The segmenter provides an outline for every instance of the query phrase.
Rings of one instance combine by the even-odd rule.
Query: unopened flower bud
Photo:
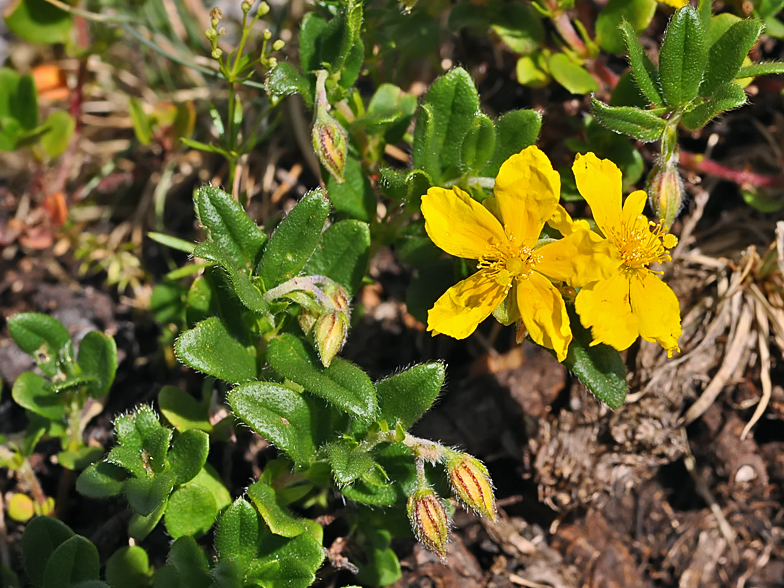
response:
[[[647,183],[647,191],[651,205],[655,214],[662,222],[666,229],[670,229],[681,208],[684,189],[682,180],[675,165],[657,164],[650,173]]]
[[[452,489],[455,495],[465,507],[495,522],[497,518],[496,505],[492,482],[487,469],[482,462],[470,455],[452,450],[447,448],[443,454],[446,467]]]
[[[259,17],[263,17],[264,16],[270,12],[270,8],[267,2],[262,1],[259,7],[258,12]]]
[[[325,367],[329,367],[330,363],[343,347],[347,338],[348,330],[348,317],[346,313],[337,311],[333,311],[321,315],[316,322],[314,328],[314,338],[319,355],[322,363]]]
[[[344,182],[344,171],[346,162],[348,147],[347,135],[341,124],[328,113],[329,107],[325,86],[327,75],[326,70],[321,70],[317,73],[316,90],[316,110],[312,133],[313,147],[321,163],[339,184]]]
[[[414,533],[418,540],[428,549],[437,555],[443,562],[446,558],[446,547],[449,531],[449,518],[443,503],[433,490],[427,486],[422,485],[409,497],[407,505],[407,512]]]
[[[211,20],[211,24],[212,28],[216,28],[223,16],[222,11],[219,7],[214,7],[209,13]]]
[[[285,45],[284,41],[280,39],[278,39],[273,43],[272,48],[274,51],[278,51],[282,49]]]

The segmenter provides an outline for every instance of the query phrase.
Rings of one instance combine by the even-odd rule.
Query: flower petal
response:
[[[516,291],[517,303],[522,320],[532,340],[537,343],[555,351],[558,361],[562,361],[566,358],[568,347],[572,337],[569,319],[563,299],[557,289],[543,276],[534,271],[527,279],[518,280],[516,284]]]
[[[617,248],[608,240],[579,224],[575,223],[571,234],[557,241],[549,243],[537,249],[535,254],[542,259],[536,264],[536,270],[554,281],[563,281],[573,287],[581,287],[589,283],[608,278],[619,268],[622,262],[618,254]]]
[[[648,271],[640,271],[630,280],[631,307],[633,313],[638,320],[640,335],[646,340],[660,344],[668,353],[669,358],[676,351],[680,352],[677,342],[682,332],[681,326],[679,302],[673,290],[652,272]]]
[[[622,173],[613,162],[607,159],[599,159],[594,153],[590,152],[584,155],[578,154],[572,167],[575,177],[577,186],[580,193],[590,205],[595,221],[605,235],[609,237],[620,221],[622,186]]]
[[[507,234],[511,236],[514,246],[526,245],[531,248],[538,238],[544,224],[555,212],[560,196],[560,177],[545,154],[535,146],[531,146],[506,160],[502,165],[496,178],[494,193],[499,206]]]
[[[456,187],[452,191],[433,186],[422,198],[421,209],[425,219],[425,228],[432,241],[440,248],[453,256],[471,259],[478,259],[489,252],[488,244],[506,244],[507,240],[502,226],[493,214],[463,191]]]
[[[639,332],[638,327],[638,317],[632,313],[629,292],[629,281],[625,274],[619,271],[608,279],[599,281],[584,287],[579,292],[575,301],[575,308],[580,317],[581,322],[586,328],[590,328],[593,339],[591,345],[603,343],[611,346],[620,351],[628,348],[637,338]]]
[[[480,271],[452,287],[439,298],[432,309],[428,313],[428,330],[432,330],[434,335],[441,333],[457,339],[463,339],[472,334],[479,324],[490,315],[494,308],[503,301],[507,291],[507,285],[498,282],[492,275],[484,271]]]

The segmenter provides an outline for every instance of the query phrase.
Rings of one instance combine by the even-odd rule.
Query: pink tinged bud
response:
[[[347,135],[341,124],[328,113],[330,106],[328,101],[325,87],[327,75],[326,70],[320,70],[317,74],[315,104],[316,110],[312,133],[312,139],[314,150],[322,164],[338,183],[343,183],[348,147]]]
[[[342,312],[329,312],[320,316],[316,322],[314,328],[314,337],[322,364],[327,367],[342,348],[347,338],[348,328],[348,318],[346,314]]]
[[[470,455],[449,450],[446,454],[446,467],[453,492],[463,505],[468,509],[495,522],[497,521],[497,513],[493,485],[486,467],[482,462]]]
[[[657,164],[648,176],[647,191],[651,205],[655,214],[662,222],[666,229],[670,229],[681,208],[684,189],[682,180],[675,165]]]
[[[437,555],[442,561],[446,561],[446,548],[449,532],[449,518],[443,503],[433,490],[428,487],[421,487],[408,499],[407,512],[414,534],[422,545]]]

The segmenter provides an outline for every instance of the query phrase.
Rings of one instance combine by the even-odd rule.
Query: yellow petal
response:
[[[619,268],[622,262],[617,249],[610,241],[587,229],[582,225],[574,224],[574,232],[560,240],[549,243],[536,250],[536,255],[542,259],[536,264],[536,270],[554,281],[563,281],[576,288],[595,281],[608,278]]]
[[[595,154],[589,152],[585,155],[578,154],[573,165],[573,170],[579,192],[590,205],[595,221],[605,235],[609,236],[620,223],[622,187],[622,176],[620,170],[612,161],[599,159]]]
[[[503,229],[499,221],[483,206],[457,187],[451,190],[435,187],[430,189],[422,198],[421,209],[425,219],[425,228],[432,241],[441,249],[454,256],[471,259],[477,259],[489,252],[489,245],[494,244],[500,245],[507,242]]]
[[[673,351],[680,351],[677,342],[682,332],[678,299],[670,287],[650,271],[639,271],[630,281],[631,307],[634,314],[638,321],[640,335],[646,340],[660,344],[668,353],[671,358]]]
[[[574,229],[573,227],[574,221],[562,205],[558,204],[555,211],[551,217],[547,220],[547,224],[561,233],[561,235],[566,236],[572,233]]]
[[[526,279],[518,280],[516,286],[517,303],[522,320],[532,340],[540,345],[554,350],[559,361],[563,361],[566,357],[569,344],[572,338],[569,319],[564,302],[559,292],[545,277],[540,274],[534,272]]]
[[[544,224],[555,212],[560,196],[560,176],[553,168],[547,156],[534,145],[511,157],[503,163],[496,178],[494,193],[498,203],[507,234],[511,236],[515,246],[525,245],[531,248],[538,238]]]
[[[506,284],[499,284],[497,280],[486,272],[480,271],[452,287],[436,301],[435,305],[428,313],[428,330],[434,331],[433,335],[441,333],[457,339],[463,339],[472,334],[479,324],[490,315],[494,308],[502,302],[507,291]]]
[[[623,272],[619,271],[608,279],[599,281],[584,287],[579,292],[575,301],[575,308],[580,317],[581,322],[586,328],[590,328],[593,339],[591,345],[602,343],[609,345],[620,351],[628,348],[636,339],[638,335],[638,318],[632,312],[629,294],[629,281]]]

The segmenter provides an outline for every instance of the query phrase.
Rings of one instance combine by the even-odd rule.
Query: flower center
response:
[[[622,221],[620,231],[615,232],[612,237],[624,262],[625,269],[634,270],[646,268],[652,263],[663,263],[671,260],[671,256],[668,250],[677,244],[677,238],[673,235],[666,233],[661,220],[659,223],[649,222],[645,224],[643,216],[638,216],[629,226]]]
[[[497,245],[488,245],[490,251],[478,260],[478,268],[494,276],[497,282],[509,288],[514,279],[527,279],[534,270],[537,263],[541,261],[541,256],[535,254],[533,249],[523,246],[516,247],[512,246],[503,248]]]

